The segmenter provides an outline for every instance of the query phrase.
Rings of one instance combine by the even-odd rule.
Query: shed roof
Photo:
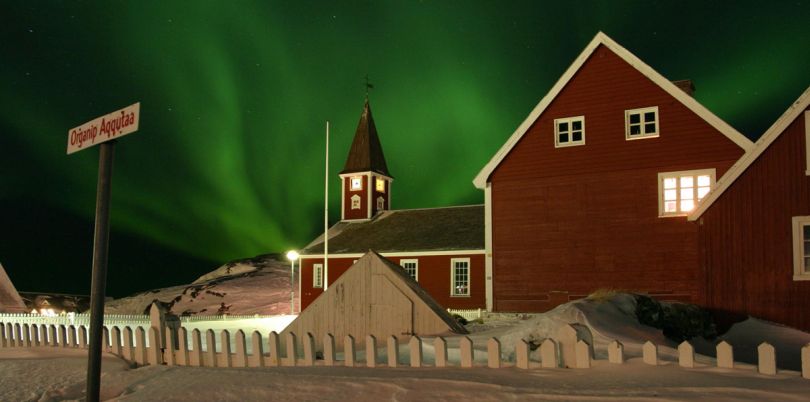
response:
[[[484,209],[483,205],[466,206],[425,209],[393,210],[380,212],[370,220],[356,222],[342,221],[328,229],[330,254],[364,253],[371,249],[382,253],[393,252],[471,250],[484,250]],[[323,253],[323,234],[301,251],[301,255],[318,255]]]

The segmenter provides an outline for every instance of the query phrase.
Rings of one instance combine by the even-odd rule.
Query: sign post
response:
[[[99,165],[96,202],[91,294],[91,311],[89,337],[89,351],[86,384],[86,401],[91,402],[99,402],[103,324],[109,238],[109,217],[111,189],[112,169],[115,139],[138,130],[140,110],[140,102],[111,113],[69,130],[67,153],[70,154],[100,143]]]

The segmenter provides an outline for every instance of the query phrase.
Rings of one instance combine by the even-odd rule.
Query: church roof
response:
[[[329,254],[345,254],[366,253],[369,249],[380,253],[429,251],[484,250],[484,205],[464,206],[438,208],[382,211],[370,220],[357,222],[341,221],[329,229]],[[323,254],[323,234],[301,251],[301,255],[316,255]]]
[[[392,178],[389,173],[381,145],[368,100],[366,99],[364,106],[346,162],[341,174],[372,171]]]

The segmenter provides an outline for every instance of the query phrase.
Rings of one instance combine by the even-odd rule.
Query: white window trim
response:
[[[810,281],[810,272],[805,272],[804,267],[804,241],[803,230],[804,226],[810,225],[810,216],[793,216],[792,221],[793,257],[793,281]]]
[[[351,176],[350,179],[350,191],[362,191],[363,189],[363,176]],[[359,187],[355,187],[354,184],[354,179],[358,179],[360,184]]]
[[[676,177],[691,176],[695,177],[701,175],[710,175],[710,194],[716,184],[716,169],[712,168],[710,169],[706,169],[683,171],[664,172],[658,173],[658,213],[660,218],[677,217],[684,217],[689,215],[693,211],[698,208],[699,203],[703,201],[701,200],[695,199],[695,206],[692,210],[687,212],[667,213],[664,212],[664,198],[663,179],[666,177]],[[704,199],[709,195],[705,195],[703,199]],[[695,187],[697,187],[697,183],[695,183]],[[679,194],[678,200],[680,200],[680,196]]]
[[[323,264],[314,264],[313,267],[313,285],[312,283],[313,288],[323,288]]]
[[[554,120],[554,136],[555,148],[559,148],[575,146],[585,145],[585,120],[584,115],[570,117],[557,119]],[[559,138],[559,123],[566,123],[566,121],[569,125],[569,141],[564,143],[560,143]],[[582,139],[579,141],[573,141],[572,129],[571,129],[573,121],[580,121],[582,126]]]
[[[805,126],[805,140],[806,170],[805,174],[810,177],[810,111],[805,111],[804,114],[805,122],[804,120]]]
[[[660,136],[661,127],[660,116],[657,106],[642,108],[625,110],[625,129],[626,141],[652,138],[656,138]],[[645,123],[643,119],[644,113],[648,112],[653,111],[655,114],[656,131],[652,134],[640,134],[632,136],[630,134],[630,114],[640,114],[642,118],[641,123],[642,131],[643,133]]]
[[[470,258],[451,258],[450,281],[450,297],[471,297],[471,267]],[[455,279],[456,270],[455,263],[458,262],[467,262],[467,294],[459,294],[456,292]]]
[[[404,271],[404,264],[409,263],[413,263],[415,266],[415,272],[414,279],[417,283],[418,282],[419,272],[419,266],[418,259],[400,259],[400,266],[402,266]],[[406,274],[407,276],[407,270],[406,272],[405,270]]]

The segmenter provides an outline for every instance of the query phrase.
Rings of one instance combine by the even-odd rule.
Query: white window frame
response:
[[[806,170],[805,174],[810,177],[810,111],[804,111],[805,123],[805,140]]]
[[[313,285],[312,283],[313,288],[323,288],[323,264],[317,263],[313,265]]]
[[[810,227],[810,216],[792,216],[793,262],[794,270],[793,281],[810,281],[810,268],[805,268],[805,258],[810,257],[810,254],[805,253],[805,244],[810,244],[810,238],[806,238],[804,235],[804,227]]]
[[[418,282],[419,266],[418,259],[400,259],[400,266],[402,266],[404,271],[405,271],[406,275],[410,276],[406,267],[405,268],[405,264],[410,264],[410,263],[414,264],[414,273],[413,277],[414,281]]]
[[[471,297],[471,269],[470,258],[451,258],[450,281],[450,297]],[[458,286],[456,282],[456,262],[462,262],[466,263],[467,277],[467,282],[466,293],[459,292],[457,288]]]
[[[659,217],[679,217],[686,216],[697,207],[700,201],[705,198],[707,194],[704,194],[703,197],[698,197],[698,189],[706,186],[698,186],[697,179],[698,176],[708,175],[710,177],[709,192],[715,187],[716,181],[716,168],[707,169],[683,171],[666,172],[658,173],[658,207]],[[688,211],[680,211],[681,194],[680,177],[693,177],[693,195],[694,205],[692,209]],[[675,190],[677,197],[675,200],[678,206],[678,212],[665,212],[665,195],[664,178],[676,178],[677,182]]]
[[[380,193],[385,193],[385,180],[379,177],[375,177],[375,190]]]
[[[385,201],[384,197],[380,196],[379,196],[376,201],[377,210],[380,211],[385,209]]]
[[[634,140],[652,138],[656,138],[660,136],[661,127],[658,106],[652,106],[654,107],[649,107],[625,110],[625,130],[626,140]],[[655,132],[651,133],[645,133],[645,125],[649,123],[644,119],[645,113],[654,112],[655,120]],[[630,117],[633,114],[640,114],[640,119],[638,124],[641,129],[641,134],[632,135],[630,134],[631,130]]]
[[[584,116],[575,116],[571,117],[554,119],[554,132],[555,148],[585,145],[585,120]],[[562,123],[568,123],[568,141],[564,142],[560,142],[560,135],[559,124]],[[573,141],[573,122],[581,122],[581,132],[582,136],[580,141]]]
[[[350,198],[351,204],[351,209],[353,210],[357,210],[361,209],[361,198],[359,195],[355,194]]]
[[[363,176],[351,176],[350,179],[350,191],[362,191],[363,187]],[[354,184],[357,183],[357,185]]]

